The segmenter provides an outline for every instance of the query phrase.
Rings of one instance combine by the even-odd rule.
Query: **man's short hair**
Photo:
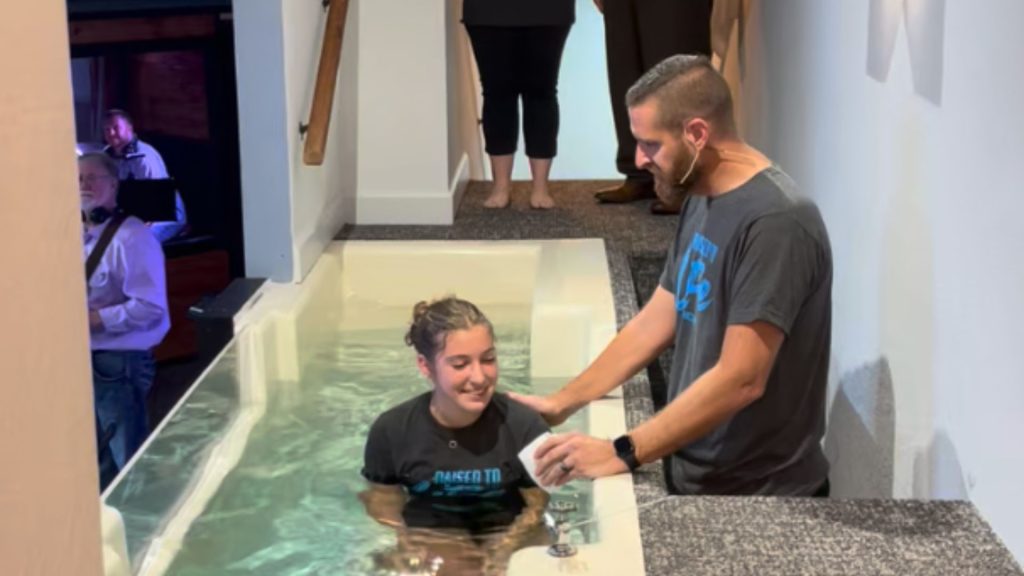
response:
[[[120,118],[133,127],[134,123],[129,113],[122,109],[113,108],[108,110],[104,114],[104,121],[105,123],[117,118]]]
[[[659,126],[664,129],[681,128],[684,122],[695,117],[703,118],[711,123],[718,134],[734,135],[736,131],[731,92],[725,80],[712,66],[709,59],[702,55],[675,55],[664,60],[645,73],[627,92],[626,105],[631,108],[640,105],[653,98],[657,103]]]
[[[116,180],[119,179],[119,169],[117,161],[106,153],[98,152],[92,152],[81,155],[78,159],[79,163],[88,162],[92,162],[99,165],[104,168],[106,172]]]

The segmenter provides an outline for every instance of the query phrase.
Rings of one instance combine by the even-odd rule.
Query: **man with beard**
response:
[[[105,112],[103,134],[107,145],[103,151],[117,162],[119,180],[159,180],[168,179],[169,175],[163,158],[154,147],[138,138],[131,117],[124,110],[112,109]],[[181,235],[187,227],[187,213],[180,193],[175,191],[175,220],[147,223],[154,236],[163,244]]]
[[[651,299],[586,370],[558,392],[545,397],[515,397],[540,412],[552,424],[558,424],[592,400],[599,399],[651,362],[671,343],[675,345],[668,387],[668,405],[658,414],[613,442],[574,433],[552,437],[536,451],[537,474],[545,485],[627,472],[666,456],[670,490],[682,494],[747,494],[797,496],[828,496],[828,464],[821,449],[830,347],[832,262],[828,235],[816,206],[797,195],[794,184],[778,167],[737,135],[729,90],[724,80],[703,56],[674,56],[657,65],[633,86],[627,96],[632,131],[637,141],[636,164],[653,173],[664,200],[683,199],[677,236],[669,251],[660,282]]]

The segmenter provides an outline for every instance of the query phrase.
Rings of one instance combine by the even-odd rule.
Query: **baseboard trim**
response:
[[[379,194],[371,194],[357,197],[355,225],[451,225],[454,220],[454,215],[469,183],[469,159],[467,154],[463,154],[458,167],[447,191],[431,192],[422,190]]]

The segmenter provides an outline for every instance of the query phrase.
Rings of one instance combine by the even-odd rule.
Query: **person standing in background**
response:
[[[645,72],[668,57],[679,54],[698,54],[710,56],[711,42],[710,36],[711,0],[593,0],[604,16],[608,74],[612,108],[618,143],[616,162],[617,169],[626,178],[622,184],[596,193],[597,201],[604,203],[622,203],[655,198],[654,182],[649,172],[637,166],[634,161],[637,143],[632,134],[626,104],[626,92]],[[657,199],[651,204],[651,211],[656,214],[677,214],[680,208]]]
[[[134,130],[134,126],[130,117],[124,110],[112,109],[105,112],[103,135],[107,145],[103,152],[118,162],[118,179],[123,180],[157,180],[170,178],[163,159],[154,147],[140,140]],[[187,226],[187,215],[180,193],[175,192],[175,221],[152,222],[148,224],[155,237],[162,243],[180,235]]]
[[[464,0],[463,17],[477,63],[483,90],[483,129],[487,153],[490,157],[494,185],[484,205],[489,208],[503,208],[509,205],[514,155],[517,149],[519,129],[519,102],[522,98],[525,149],[532,173],[531,208],[548,209],[555,205],[549,190],[549,176],[553,159],[556,155],[559,126],[559,106],[557,98],[557,86],[564,46],[575,17],[575,0]]]
[[[102,452],[104,438],[108,438],[110,451],[117,469],[122,469],[147,438],[146,397],[155,377],[155,365],[152,351],[163,339],[170,327],[167,299],[163,250],[149,230],[140,220],[117,211],[118,178],[116,161],[103,153],[90,153],[79,157],[80,200],[83,217],[83,257],[86,263],[87,296],[97,433]]]

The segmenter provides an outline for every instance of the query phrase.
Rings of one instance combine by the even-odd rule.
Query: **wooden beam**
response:
[[[216,15],[191,15],[73,21],[68,24],[71,46],[83,46],[100,44],[207,37],[215,36]]]
[[[331,0],[324,35],[310,118],[304,148],[303,160],[306,164],[318,166],[323,163],[341,57],[345,24],[348,8],[348,0]]]

